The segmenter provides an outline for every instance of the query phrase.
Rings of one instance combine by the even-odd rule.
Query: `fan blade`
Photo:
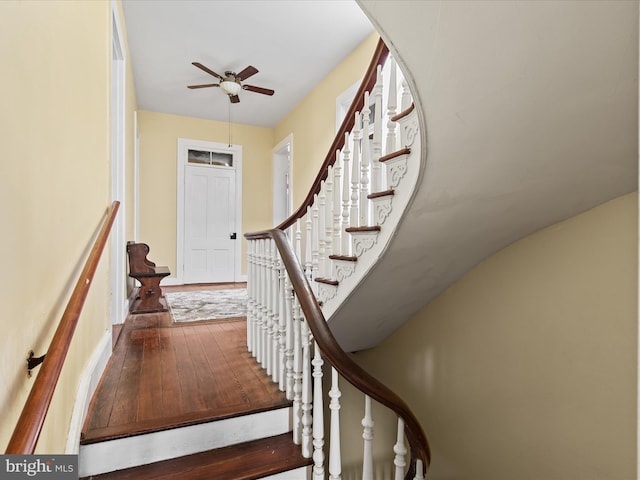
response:
[[[203,84],[201,85],[191,85],[186,87],[190,89],[195,89],[213,87],[219,87],[219,84]]]
[[[252,91],[253,92],[271,96],[275,93],[274,90],[264,88],[251,85],[241,85],[244,90]]]
[[[192,62],[193,65],[211,75],[221,80],[225,80],[222,76],[215,72],[198,62]]]
[[[251,66],[248,66],[236,75],[236,78],[240,80],[241,81],[243,81],[252,76],[259,72],[258,71],[255,67]]]
[[[231,104],[232,103],[239,103],[240,101],[239,96],[237,95],[231,95],[233,96],[229,96]]]

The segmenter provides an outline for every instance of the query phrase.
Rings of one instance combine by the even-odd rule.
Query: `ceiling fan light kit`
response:
[[[234,81],[229,80],[225,80],[220,83],[220,87],[222,91],[228,95],[233,96],[231,95],[236,95],[240,92],[241,88],[240,84]]]
[[[238,103],[240,100],[238,95],[241,90],[245,90],[265,95],[272,96],[275,90],[249,85],[243,85],[241,82],[254,75],[259,72],[256,68],[252,66],[247,67],[238,73],[230,71],[225,71],[225,77],[211,70],[207,67],[198,62],[191,63],[198,68],[220,80],[220,84],[212,84],[190,85],[187,87],[191,89],[196,89],[214,87],[219,87],[229,98],[231,103]]]

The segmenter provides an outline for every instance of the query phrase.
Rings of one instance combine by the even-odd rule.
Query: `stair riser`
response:
[[[261,480],[306,480],[311,479],[311,467],[301,467],[296,469],[288,471],[262,478]]]
[[[79,472],[81,477],[119,470],[201,452],[213,449],[285,433],[291,430],[291,408],[280,409],[179,428],[80,446],[79,456]]]

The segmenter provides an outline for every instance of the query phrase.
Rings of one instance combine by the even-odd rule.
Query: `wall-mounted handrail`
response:
[[[22,412],[6,449],[6,454],[33,454],[45,420],[68,350],[93,278],[119,208],[119,201],[114,201],[108,210],[106,217],[96,239],[50,344],[46,357],[35,380]]]
[[[372,90],[376,82],[376,78],[377,66],[384,64],[389,54],[388,48],[381,38],[377,45],[370,63],[352,103],[347,112],[343,121],[311,187],[305,199],[297,210],[288,218],[275,228],[285,230],[294,224],[297,220],[305,215],[308,207],[312,204],[314,196],[320,191],[322,181],[326,179],[329,166],[333,165],[336,159],[336,151],[341,150],[344,145],[345,138],[345,133],[349,132],[353,129],[355,122],[355,113],[363,109],[365,92]]]

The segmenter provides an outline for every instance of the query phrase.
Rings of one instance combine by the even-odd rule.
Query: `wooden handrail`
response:
[[[6,454],[33,454],[45,420],[63,365],[66,356],[86,298],[102,253],[104,249],[119,207],[119,201],[114,201],[108,210],[106,218],[95,241],[50,344],[46,357],[35,380],[22,412],[6,449]]]
[[[344,145],[344,141],[345,133],[349,132],[353,129],[355,122],[355,113],[362,110],[364,103],[364,93],[372,91],[377,79],[377,66],[384,64],[388,56],[389,52],[388,48],[382,39],[379,40],[370,63],[364,76],[363,80],[343,121],[316,177],[305,199],[301,205],[290,217],[286,219],[279,225],[275,228],[285,230],[295,223],[297,219],[302,218],[306,213],[307,207],[311,205],[313,201],[314,195],[320,191],[322,181],[326,179],[328,172],[328,167],[334,164],[336,157],[336,151],[341,150]]]
[[[426,469],[429,465],[431,456],[428,440],[420,424],[406,403],[400,397],[379,381],[364,370],[341,348],[330,330],[320,307],[285,233],[278,229],[263,232],[261,238],[272,238],[277,246],[283,263],[288,273],[293,288],[315,340],[319,346],[323,356],[348,382],[381,404],[395,412],[405,422],[405,431],[410,447],[412,463],[406,478],[413,478],[416,459],[422,460]]]

